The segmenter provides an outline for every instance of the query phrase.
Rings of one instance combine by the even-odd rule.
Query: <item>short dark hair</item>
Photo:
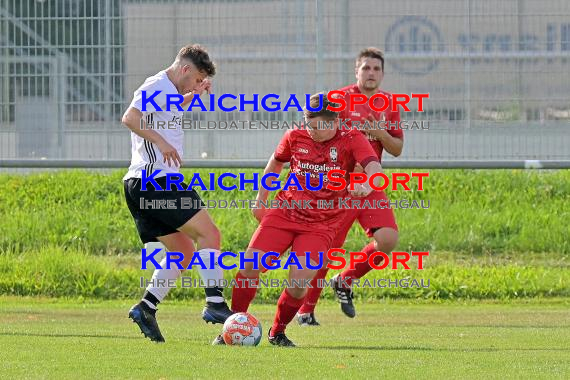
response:
[[[307,108],[305,109],[304,114],[307,119],[310,119],[318,117],[322,117],[328,120],[333,120],[337,118],[340,113],[333,111],[327,109],[328,106],[337,107],[338,105],[328,100],[328,92],[321,92],[311,96],[310,99],[309,104],[311,108],[318,108],[321,103],[321,96],[322,98],[322,105],[318,111],[312,111]]]
[[[190,60],[196,67],[200,71],[206,73],[210,77],[214,76],[216,72],[216,68],[215,64],[211,61],[207,51],[204,47],[198,44],[191,45],[187,45],[181,48],[176,57],[177,60],[181,60],[183,59]]]
[[[379,59],[381,62],[381,68],[383,72],[384,70],[384,56],[383,51],[379,49],[374,47],[370,47],[363,49],[359,54],[356,61],[356,67],[360,66],[361,62],[363,58],[372,58]]]

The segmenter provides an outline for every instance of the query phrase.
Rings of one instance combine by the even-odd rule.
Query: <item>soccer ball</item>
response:
[[[222,336],[226,345],[256,346],[261,341],[262,331],[261,323],[252,315],[248,313],[236,313],[229,317],[224,324],[222,331]]]

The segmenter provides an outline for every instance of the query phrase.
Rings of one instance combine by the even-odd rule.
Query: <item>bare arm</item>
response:
[[[363,184],[356,184],[354,191],[349,192],[354,196],[361,197],[369,195],[373,190],[367,182]],[[368,178],[375,174],[383,172],[381,165],[378,161],[373,161],[368,163],[364,169],[364,173],[365,172]],[[381,178],[377,176],[374,180],[374,185],[380,188],[381,182]]]
[[[208,93],[212,92],[211,91],[211,81],[207,78],[206,78],[192,91],[187,93],[183,95],[183,101],[181,104],[182,108],[183,107],[191,102],[195,94],[201,95],[205,90]]]
[[[401,155],[403,148],[403,139],[401,138],[395,137],[391,135],[385,130],[376,129],[378,130],[369,130],[370,135],[376,139],[381,142],[384,149],[386,151],[395,157],[397,157]]]
[[[394,137],[384,129],[373,128],[365,131],[372,137],[381,142],[383,147],[387,152],[395,157],[397,157],[401,155],[403,148],[403,139],[398,137]],[[375,122],[377,123],[381,120],[376,120],[371,114],[368,119],[369,123]]]
[[[382,167],[380,163],[376,161],[371,161],[373,162],[368,163],[364,169],[364,171],[367,175],[368,179],[369,178],[373,175],[378,173],[382,173]],[[374,184],[379,187],[381,184],[381,178],[377,176],[374,180]]]
[[[129,107],[122,118],[122,124],[134,133],[157,146],[161,152],[164,158],[164,164],[168,161],[168,165],[172,167],[171,163],[179,167],[182,163],[181,159],[175,148],[171,145],[156,131],[147,127],[146,122],[143,118],[142,112],[134,107]]]
[[[269,160],[265,168],[262,176],[263,176],[269,173],[275,173],[279,175],[283,169],[284,163],[275,159],[273,154]],[[269,194],[269,190],[261,186],[257,194],[256,199],[258,201],[266,201]],[[263,208],[252,209],[255,218],[260,222],[266,210]]]

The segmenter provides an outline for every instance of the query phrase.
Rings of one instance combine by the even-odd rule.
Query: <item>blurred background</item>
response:
[[[219,68],[214,80],[214,93],[254,94],[276,93],[284,97],[338,88],[354,82],[354,60],[360,49],[375,45],[386,52],[385,78],[381,87],[388,92],[429,93],[431,98],[425,102],[425,113],[416,112],[417,102],[411,102],[412,112],[402,112],[403,120],[429,121],[429,130],[408,130],[405,149],[396,162],[445,162],[464,159],[474,166],[480,161],[490,161],[500,168],[506,160],[570,160],[570,2],[563,0],[436,0],[427,2],[420,0],[382,1],[366,0],[216,0],[212,1],[108,0],[0,0],[0,160],[18,168],[22,160],[64,159],[71,165],[78,160],[121,165],[130,158],[130,134],[120,123],[121,115],[129,104],[134,90],[149,76],[168,66],[181,46],[191,43],[204,44]],[[203,151],[216,160],[266,160],[284,131],[190,131],[186,132],[185,157],[199,161]],[[296,113],[244,112],[190,112],[184,117],[195,120],[298,120]]]

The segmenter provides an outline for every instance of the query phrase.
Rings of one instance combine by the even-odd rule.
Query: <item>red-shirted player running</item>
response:
[[[384,60],[383,53],[378,48],[368,48],[361,51],[356,61],[355,71],[357,83],[340,89],[346,93],[345,99],[349,105],[349,94],[362,93],[368,98],[377,93],[384,93],[391,103],[383,114],[373,110],[367,104],[361,105],[355,105],[354,111],[350,111],[348,106],[340,114],[340,120],[350,119],[348,125],[356,128],[356,121],[362,126],[367,120],[372,127],[372,121],[385,121],[384,125],[386,129],[367,128],[362,130],[367,136],[371,145],[380,159],[384,150],[394,156],[399,156],[403,148],[403,132],[399,127],[400,117],[399,110],[392,112],[392,95],[379,89],[381,83],[384,76]],[[369,237],[373,237],[373,240],[360,250],[368,256],[377,251],[390,252],[396,247],[398,240],[398,229],[392,208],[379,209],[355,209],[352,214],[346,219],[346,223],[336,236],[333,243],[334,248],[341,248],[352,225],[356,218]],[[353,294],[350,286],[353,278],[360,278],[373,269],[367,262],[355,264],[355,269],[346,269],[334,278],[335,290],[335,295],[340,302],[342,311],[349,317],[353,318],[356,313],[352,300]],[[317,280],[325,278],[327,272],[326,268],[318,271],[311,283],[313,287],[308,289],[308,294],[297,316],[300,325],[319,325],[314,316],[314,310],[323,289],[317,286]],[[374,191],[369,194],[367,199],[375,201],[388,198],[383,191]],[[381,109],[384,105],[383,98],[376,98],[374,105]],[[379,257],[375,263],[379,264],[383,258]]]
[[[292,188],[280,191],[275,198],[290,201],[309,201],[313,209],[305,208],[297,208],[254,209],[254,216],[261,222],[251,239],[245,257],[252,258],[258,255],[258,269],[254,269],[254,264],[249,262],[236,275],[237,286],[232,289],[232,311],[245,313],[256,294],[257,286],[250,287],[247,279],[258,280],[262,267],[261,258],[267,251],[282,254],[289,248],[299,256],[309,255],[311,263],[315,265],[319,263],[319,252],[325,252],[331,248],[334,238],[342,227],[348,210],[338,207],[338,198],[348,196],[347,190],[335,191],[326,188],[326,180],[327,172],[333,169],[340,169],[350,173],[358,162],[364,167],[364,171],[370,176],[381,171],[381,167],[374,151],[363,134],[355,130],[339,130],[338,113],[326,109],[329,104],[325,93],[320,101],[318,94],[311,97],[310,105],[313,109],[322,104],[321,111],[305,111],[305,118],[310,128],[287,131],[267,165],[263,174],[280,173],[284,164],[290,162],[290,176],[296,176],[301,184],[305,183],[307,174],[311,178],[310,183],[313,188],[319,185],[319,173],[323,176],[323,185],[321,190],[314,191]],[[270,344],[281,346],[295,346],[285,335],[285,328],[293,319],[303,302],[307,288],[291,286],[283,291],[277,304],[277,310],[273,324],[268,333]],[[306,268],[290,267],[289,280],[311,280],[317,271]],[[334,200],[335,207],[328,209],[318,209],[317,200]],[[266,201],[269,191],[261,188],[257,196],[258,200]],[[319,123],[333,121],[334,128],[316,129]],[[219,337],[214,340],[213,344],[223,344],[223,340]],[[366,196],[369,192],[360,188],[364,192],[356,195]]]

